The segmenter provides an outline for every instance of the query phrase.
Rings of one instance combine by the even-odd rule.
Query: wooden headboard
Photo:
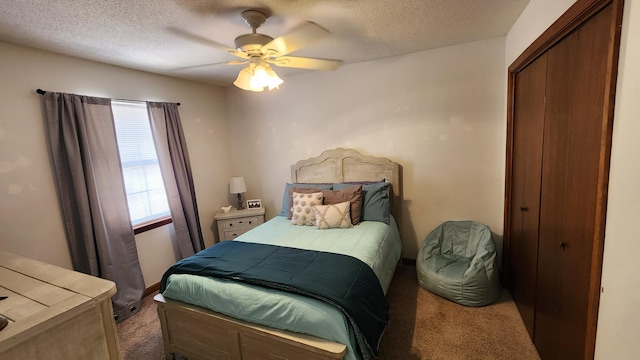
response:
[[[318,156],[308,159],[299,161],[291,166],[291,181],[301,183],[330,183],[360,181],[378,181],[384,179],[391,184],[391,213],[399,224],[402,201],[402,169],[401,165],[388,159],[364,155],[353,149],[336,148],[332,150],[327,150]]]

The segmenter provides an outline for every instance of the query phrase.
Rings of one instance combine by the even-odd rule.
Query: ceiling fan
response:
[[[270,15],[268,11],[253,9],[242,11],[241,16],[245,23],[252,29],[251,33],[241,35],[235,38],[235,50],[210,40],[191,34],[185,34],[190,37],[226,51],[242,59],[225,62],[230,65],[248,65],[239,71],[239,75],[233,84],[242,89],[252,91],[263,91],[266,87],[270,90],[277,88],[283,82],[272,69],[270,65],[285,67],[318,70],[333,70],[338,68],[343,62],[336,60],[291,56],[287,55],[329,35],[329,31],[314,23],[308,21],[289,32],[274,39],[270,36],[258,33],[257,28],[264,23]]]

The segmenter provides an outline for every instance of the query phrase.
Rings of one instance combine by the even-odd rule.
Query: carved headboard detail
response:
[[[392,184],[390,196],[391,200],[391,211],[398,224],[400,220],[400,211],[402,203],[402,169],[401,165],[386,158],[376,157],[364,155],[353,149],[336,148],[332,150],[326,150],[319,156],[299,161],[291,167],[291,181],[302,183],[330,183],[360,181],[378,181],[384,179]]]

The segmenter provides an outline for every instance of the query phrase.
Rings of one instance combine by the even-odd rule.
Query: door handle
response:
[[[557,245],[563,250],[565,250],[568,246],[566,242],[560,241]]]
[[[520,207],[520,211],[524,212],[528,212],[529,208],[527,207]]]

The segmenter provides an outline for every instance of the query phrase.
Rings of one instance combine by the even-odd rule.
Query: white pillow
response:
[[[353,226],[351,221],[350,210],[350,201],[327,205],[317,205],[312,208],[315,214],[316,222],[317,229],[344,228],[350,228]]]
[[[313,206],[321,205],[323,200],[323,193],[321,192],[304,194],[305,193],[298,193],[294,192],[292,196],[293,205],[292,208],[292,224],[297,225],[305,225],[314,226],[316,223],[315,214],[313,210]]]

